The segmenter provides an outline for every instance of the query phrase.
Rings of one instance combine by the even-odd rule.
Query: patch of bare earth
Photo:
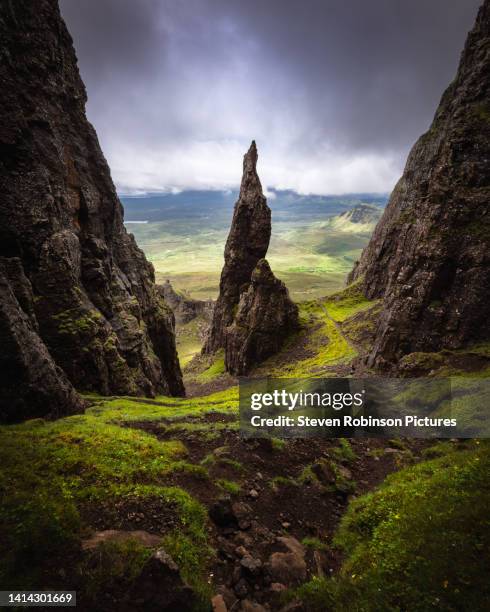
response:
[[[187,461],[207,468],[209,477],[204,479],[185,472],[175,472],[168,478],[168,484],[182,487],[207,507],[210,514],[210,537],[217,554],[210,574],[217,593],[221,593],[230,608],[240,610],[240,600],[251,600],[275,610],[281,607],[280,592],[295,583],[285,574],[284,582],[277,582],[278,576],[271,564],[274,553],[289,554],[280,538],[287,537],[298,543],[305,542],[307,546],[303,547],[305,572],[302,578],[333,573],[339,567],[340,553],[332,545],[332,536],[352,496],[362,494],[376,487],[388,474],[417,459],[427,442],[415,440],[404,440],[402,444],[380,439],[354,439],[350,441],[355,458],[348,461],[339,456],[339,441],[326,439],[296,439],[287,441],[279,448],[268,440],[242,439],[236,430],[225,428],[235,417],[218,413],[208,413],[198,422],[213,425],[220,424],[224,429],[211,429],[212,437],[186,429],[186,425],[195,423],[196,419],[173,420],[171,429],[166,428],[167,422],[142,422],[125,424],[144,430],[163,440],[181,439],[188,451]],[[162,525],[157,518],[151,523],[156,509],[143,507],[135,510],[145,515],[144,519],[129,523],[125,520],[119,521],[124,527],[143,528],[150,532],[160,531]],[[317,466],[337,465],[342,473],[343,486],[337,486],[333,480]],[[231,481],[240,485],[240,492],[231,495],[218,486],[221,480]],[[323,543],[317,551],[311,541]]]

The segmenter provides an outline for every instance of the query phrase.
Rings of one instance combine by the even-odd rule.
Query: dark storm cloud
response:
[[[198,187],[225,187],[237,184],[240,155],[252,137],[258,138],[265,181],[269,186],[289,187],[308,192],[390,189],[414,140],[428,127],[444,87],[452,80],[465,37],[474,20],[480,0],[200,0],[61,0],[61,9],[73,36],[89,97],[89,115],[95,124],[118,184],[123,189],[152,189]]]

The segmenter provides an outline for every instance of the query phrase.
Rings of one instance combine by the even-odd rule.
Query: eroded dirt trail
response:
[[[425,444],[415,441],[408,442],[367,439],[345,441],[318,439],[284,441],[263,439],[253,440],[240,438],[233,415],[209,413],[201,419],[191,418],[170,421],[133,422],[126,424],[156,436],[160,440],[180,440],[186,445],[188,462],[206,468],[204,473],[194,474],[174,472],[170,484],[182,487],[206,506],[209,514],[211,542],[216,554],[208,577],[215,592],[222,595],[229,609],[240,610],[241,602],[250,600],[273,610],[281,608],[281,592],[315,575],[329,575],[339,567],[339,553],[332,545],[332,536],[351,497],[365,492],[375,487],[390,473],[416,460]],[[151,532],[162,527],[161,523],[145,519],[136,523]],[[208,424],[211,428],[207,432],[191,430],[198,424]],[[282,563],[282,554],[290,555],[286,564]],[[121,524],[126,528],[132,524],[125,519]],[[145,507],[139,510],[146,517]]]

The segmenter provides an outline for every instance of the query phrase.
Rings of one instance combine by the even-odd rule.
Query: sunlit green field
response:
[[[306,225],[292,221],[275,223],[267,258],[275,274],[286,283],[294,300],[301,301],[322,296],[339,289],[345,284],[345,279],[369,238],[373,227],[361,225],[358,232],[355,227],[341,228],[322,219]],[[174,233],[169,222],[156,222],[144,224],[128,224],[128,228],[135,236],[138,243],[155,267],[158,282],[168,278],[177,289],[186,290],[192,297],[200,299],[213,298],[217,296],[220,272],[223,265],[223,253],[229,227],[209,228],[191,224],[188,233]]]

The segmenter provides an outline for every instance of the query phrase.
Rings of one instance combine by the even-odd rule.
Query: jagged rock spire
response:
[[[225,261],[220,282],[220,293],[216,304],[208,338],[203,351],[213,352],[221,348],[225,348],[225,365],[228,372],[237,375],[244,375],[256,364],[278,351],[287,335],[298,327],[298,309],[290,299],[285,284],[275,278],[265,257],[271,236],[271,213],[264,196],[256,168],[258,156],[255,140],[244,157],[242,179],[239,198],[235,206],[232,223],[225,249]]]
[[[210,332],[203,350],[209,353],[225,347],[225,330],[232,322],[242,292],[250,282],[252,273],[259,260],[265,257],[269,244],[271,233],[271,212],[264,197],[260,180],[256,170],[258,156],[256,144],[253,140],[243,160],[243,173],[239,197],[235,205],[232,222],[225,248],[224,257],[225,261],[221,276],[219,297],[216,303]]]
[[[225,364],[227,371],[238,376],[247,374],[251,368],[277,352],[281,347],[286,337],[299,327],[297,306],[290,300],[287,288],[283,282],[276,278],[271,270],[267,260],[261,259],[252,273],[251,282],[247,290],[241,294],[233,324],[226,331]]]

